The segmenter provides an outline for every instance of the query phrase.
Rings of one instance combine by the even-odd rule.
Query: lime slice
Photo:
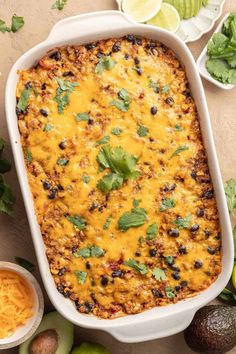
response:
[[[149,20],[159,12],[162,4],[162,0],[122,0],[121,7],[123,12],[124,12],[137,22],[145,22]]]
[[[232,283],[235,289],[236,289],[236,265],[234,265],[232,276]]]
[[[163,3],[161,6],[161,10],[151,19],[147,22],[147,24],[155,26],[166,29],[167,30],[172,32],[176,32],[178,30],[180,22],[180,17],[178,12],[175,7],[167,3]]]

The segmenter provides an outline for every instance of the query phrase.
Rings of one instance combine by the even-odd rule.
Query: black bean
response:
[[[56,189],[52,188],[49,193],[48,196],[49,199],[55,199],[57,191]]]
[[[157,113],[157,107],[156,106],[152,106],[150,111],[152,115],[156,115]]]
[[[94,306],[94,304],[87,301],[84,303],[84,313],[90,313]]]
[[[41,86],[41,90],[45,90],[46,88],[46,83],[43,83]]]
[[[113,53],[120,51],[121,49],[120,45],[117,43],[115,43],[112,47],[112,52],[115,52]]]
[[[25,113],[23,111],[16,106],[16,114],[19,115]]]
[[[58,51],[56,51],[49,56],[50,58],[55,60],[56,61],[62,60],[61,59],[61,53]]]
[[[71,250],[73,252],[71,253],[76,253],[78,248],[78,246],[73,246]]]
[[[65,291],[63,295],[64,295],[65,298],[69,298],[71,294],[71,291],[67,290],[68,291]]]
[[[85,47],[87,50],[91,50],[95,48],[96,48],[96,43],[89,43],[85,45]]]
[[[43,187],[45,190],[49,190],[51,187],[51,183],[48,181],[43,181]]]
[[[64,189],[62,185],[61,184],[57,184],[57,189],[60,191],[64,191]]]
[[[194,171],[191,172],[191,176],[195,181],[197,177],[197,173]]]
[[[136,251],[135,254],[136,257],[140,257],[141,255],[142,254],[138,251]]]
[[[180,269],[177,265],[173,264],[172,266],[171,264],[171,269],[175,272],[180,272]]]
[[[91,269],[91,265],[89,261],[87,261],[86,264],[86,269],[89,269],[87,270]]]
[[[216,240],[220,240],[221,239],[221,235],[222,234],[218,233],[217,234],[215,237]]]
[[[143,71],[141,68],[137,67],[136,70],[137,73],[140,77],[142,75]]]
[[[185,90],[183,93],[184,96],[187,97],[191,97],[191,92],[189,90]]]
[[[129,55],[127,53],[124,55],[124,59],[127,60],[129,59]]]
[[[208,246],[207,250],[209,254],[214,255],[216,252],[216,250],[209,246]]]
[[[181,278],[179,273],[177,272],[176,272],[172,273],[172,275],[173,279],[178,280]]]
[[[101,281],[101,285],[106,286],[107,285],[109,281],[107,277],[106,276],[102,276]]]
[[[98,209],[99,204],[97,202],[93,202],[89,209],[89,211],[92,211],[96,209],[97,207]]]
[[[175,285],[175,291],[178,292],[182,289],[181,288],[178,284],[176,287]]]
[[[165,100],[166,103],[171,106],[174,104],[174,99],[171,97],[167,97]]]
[[[146,48],[148,49],[152,48],[156,48],[157,47],[157,43],[151,40],[147,45]]]
[[[64,140],[62,141],[58,144],[58,145],[61,150],[64,150],[66,147],[66,141]]]
[[[104,206],[100,206],[98,209],[99,212],[102,212],[104,208]]]
[[[180,285],[182,288],[187,286],[188,284],[188,282],[186,281],[182,281],[181,280]]]
[[[71,71],[67,71],[63,73],[63,77],[74,76],[74,73]]]
[[[94,124],[94,120],[90,118],[88,120],[88,125],[93,125]]]
[[[208,239],[211,233],[209,230],[205,229],[204,232],[206,240],[207,239]]]
[[[214,193],[213,190],[207,190],[203,192],[201,197],[207,199],[212,199],[214,197]]]
[[[125,39],[129,42],[133,43],[134,45],[135,41],[135,37],[132,35],[129,34],[125,36]]]
[[[187,251],[186,246],[181,245],[178,249],[179,253],[182,254],[187,254]]]
[[[163,297],[162,293],[157,289],[152,289],[152,294],[153,292],[154,297],[161,298]]]
[[[60,269],[59,268],[58,275],[60,276],[64,275],[66,273],[67,269],[68,268],[64,267]]]
[[[157,253],[157,250],[155,249],[151,249],[149,250],[149,254],[151,257],[155,257]]]
[[[196,214],[198,217],[203,217],[204,215],[204,209],[200,208],[198,208]]]
[[[160,91],[160,87],[158,86],[157,85],[154,89],[155,94],[156,93],[159,93]]]
[[[179,230],[177,229],[171,229],[169,230],[168,231],[168,235],[172,237],[179,237]]]
[[[124,273],[120,270],[118,268],[116,271],[115,269],[112,273],[112,277],[114,278],[118,277],[122,277]]]
[[[64,292],[64,286],[62,284],[58,284],[57,287],[57,291],[58,289],[59,293],[63,294]]]
[[[139,65],[140,63],[140,61],[138,57],[135,57],[134,60],[135,65]]]
[[[30,81],[26,83],[25,86],[26,89],[31,89],[32,87],[32,82]]]
[[[203,266],[203,262],[200,260],[196,260],[194,264],[195,269],[198,269],[202,267]]]
[[[198,224],[194,224],[191,228],[190,230],[191,232],[195,232],[199,230],[199,225]]]
[[[164,192],[169,192],[175,190],[176,186],[175,182],[174,184],[167,185],[167,183],[164,188]]]
[[[100,58],[104,56],[104,53],[100,51],[98,51],[96,55],[97,58]]]
[[[138,37],[135,37],[135,44],[140,45],[142,45],[142,39]]]
[[[44,109],[40,109],[40,111],[39,111],[42,116],[47,117],[48,116],[48,112]]]

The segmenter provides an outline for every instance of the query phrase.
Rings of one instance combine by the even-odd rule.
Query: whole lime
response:
[[[80,345],[81,346],[76,347],[72,350],[71,354],[109,354],[108,350],[103,346],[101,344],[93,343],[89,343],[85,342]]]

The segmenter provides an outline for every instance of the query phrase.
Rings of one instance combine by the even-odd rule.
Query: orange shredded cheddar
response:
[[[1,322],[0,331],[0,339],[5,338],[11,336],[16,330],[20,325],[24,325],[28,319],[32,316],[33,300],[33,296],[27,283],[20,275],[12,271],[4,270],[0,270],[0,324]]]

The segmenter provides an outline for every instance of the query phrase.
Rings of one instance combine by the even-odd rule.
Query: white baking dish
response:
[[[11,70],[8,79],[6,89],[6,111],[9,133],[19,179],[31,230],[34,245],[42,278],[49,297],[57,310],[65,317],[75,324],[84,327],[105,330],[122,342],[138,342],[168,336],[179,332],[188,326],[197,310],[217,296],[228,282],[232,270],[233,260],[233,245],[231,227],[219,168],[214,145],[211,126],[205,97],[201,81],[192,56],[190,52],[183,42],[174,35],[164,30],[154,28],[150,26],[136,24],[125,15],[116,11],[105,11],[72,17],[61,21],[54,26],[47,39],[30,50],[18,59]],[[80,44],[106,38],[122,36],[129,33],[144,36],[158,40],[174,50],[185,67],[195,101],[198,109],[205,146],[208,155],[210,171],[213,180],[223,234],[223,266],[221,274],[212,286],[196,297],[164,307],[151,309],[142,313],[112,320],[106,320],[78,313],[72,301],[64,298],[57,290],[50,272],[39,227],[34,212],[33,201],[27,180],[27,176],[21,146],[15,110],[15,90],[18,77],[17,70],[29,68],[35,65],[41,56],[54,47],[67,44]]]

